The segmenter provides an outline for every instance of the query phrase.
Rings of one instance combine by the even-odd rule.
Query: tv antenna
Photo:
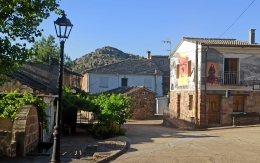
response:
[[[168,39],[161,42],[169,44],[170,48],[166,51],[169,51],[171,56],[171,40],[169,39]]]

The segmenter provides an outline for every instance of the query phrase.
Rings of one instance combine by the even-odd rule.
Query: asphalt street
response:
[[[123,126],[128,129],[126,136],[131,140],[131,145],[127,152],[111,162],[114,163],[169,163],[242,163],[260,163],[260,127],[246,127],[240,128],[218,129],[212,129],[204,131],[184,131],[162,126],[162,120],[147,120],[145,121],[131,121]]]

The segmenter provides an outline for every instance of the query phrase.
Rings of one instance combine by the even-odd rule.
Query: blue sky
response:
[[[160,0],[74,0],[61,0],[60,7],[64,10],[74,26],[70,36],[65,45],[65,51],[73,60],[104,46],[111,46],[128,53],[132,53],[136,55],[146,56],[146,51],[150,50],[152,55],[169,55],[169,45],[161,42],[170,38],[172,50],[176,47],[183,37],[193,37],[218,38],[238,17],[247,7],[253,0]],[[256,29],[256,42],[260,43],[260,0],[256,0],[250,7],[240,18],[221,38],[234,38],[239,40],[248,41],[248,29]],[[60,16],[53,14],[39,26],[44,29],[43,35],[47,38],[50,34],[56,37],[53,22]]]

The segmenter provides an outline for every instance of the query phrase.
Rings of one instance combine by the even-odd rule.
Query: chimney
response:
[[[151,51],[147,51],[147,59],[150,60],[151,58]]]
[[[250,29],[249,32],[249,43],[251,44],[255,44],[255,29]]]

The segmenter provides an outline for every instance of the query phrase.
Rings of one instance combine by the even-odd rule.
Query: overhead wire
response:
[[[217,38],[223,37],[222,36],[235,24],[241,17],[249,8],[255,1],[256,0],[253,0],[246,8],[237,18],[222,34]],[[191,51],[185,51],[181,52],[177,52],[180,53],[184,53],[189,52]],[[213,44],[218,40],[216,40],[211,43],[212,44]],[[193,51],[197,51],[195,50],[190,50]],[[198,50],[202,50],[200,49],[202,48],[198,49]]]
[[[233,26],[240,18],[248,9],[255,1],[256,0],[253,0],[247,7],[238,17],[225,31],[218,37],[220,38],[221,37]]]

